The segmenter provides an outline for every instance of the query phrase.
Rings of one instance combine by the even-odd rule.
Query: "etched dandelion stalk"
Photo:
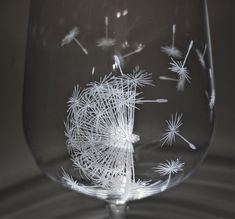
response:
[[[162,146],[166,144],[170,146],[172,146],[176,139],[176,136],[180,137],[180,138],[186,142],[191,149],[195,150],[196,148],[196,146],[190,142],[183,136],[180,133],[180,132],[179,128],[183,125],[182,120],[182,118],[183,114],[178,115],[176,112],[175,117],[172,113],[171,115],[171,119],[170,120],[166,120],[167,126],[166,130],[165,128],[165,133],[163,134],[161,139],[162,145]]]
[[[197,49],[195,50],[198,57],[198,60],[203,68],[204,68],[205,70],[206,66],[204,58],[207,48],[207,44],[206,43],[203,51],[202,54],[199,49]]]
[[[167,189],[169,185],[171,180],[171,176],[174,174],[179,173],[177,172],[183,171],[183,169],[184,163],[181,163],[178,157],[176,160],[172,160],[170,161],[166,160],[166,163],[161,163],[156,167],[151,168],[154,169],[154,172],[158,172],[161,176],[165,176],[168,175],[168,178],[165,184],[162,186],[161,191],[163,191]]]
[[[105,20],[105,37],[103,37],[97,40],[96,42],[97,47],[100,47],[105,50],[110,47],[114,46],[116,41],[114,40],[116,39],[110,38],[108,36],[108,29],[109,23],[109,19],[106,15]]]
[[[169,70],[176,73],[178,77],[177,88],[178,91],[183,91],[185,86],[185,84],[186,80],[189,84],[191,78],[189,74],[188,68],[185,65],[188,57],[193,45],[193,41],[191,41],[189,45],[187,53],[183,61],[177,61],[172,58],[171,57],[172,62],[170,62],[171,67],[169,67]]]
[[[182,52],[179,49],[175,47],[175,40],[176,26],[177,25],[173,24],[172,29],[172,42],[171,46],[165,46],[161,47],[161,51],[170,57],[179,58],[183,57],[182,56]]]
[[[76,37],[78,36],[79,32],[79,31],[78,27],[75,26],[62,40],[61,46],[63,46],[69,44],[73,41],[79,46],[86,55],[88,55],[88,51],[87,50],[79,41]]]

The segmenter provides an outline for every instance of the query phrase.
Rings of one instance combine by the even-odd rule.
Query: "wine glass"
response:
[[[209,26],[206,0],[156,0],[152,1],[136,0],[98,0],[44,0],[38,1],[31,1],[24,89],[23,117],[26,139],[39,166],[46,175],[56,182],[77,192],[104,200],[108,206],[110,218],[125,218],[126,204],[130,201],[144,198],[164,191],[180,183],[189,176],[205,156],[213,130],[215,95]]]

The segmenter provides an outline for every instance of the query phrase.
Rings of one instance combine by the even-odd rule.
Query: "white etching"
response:
[[[196,148],[196,146],[190,142],[184,137],[180,134],[180,132],[179,128],[183,125],[182,120],[182,118],[183,114],[178,115],[176,112],[175,117],[172,113],[171,115],[171,119],[170,120],[166,120],[167,126],[166,130],[165,128],[165,133],[163,134],[161,139],[162,145],[166,144],[170,146],[172,146],[176,139],[176,136],[180,137],[180,138],[186,142],[191,149],[195,150]]]
[[[172,175],[184,170],[183,169],[184,163],[181,163],[179,159],[178,157],[176,160],[172,160],[170,161],[166,160],[166,163],[161,163],[156,167],[151,168],[154,169],[154,172],[158,172],[161,176],[165,176],[168,175],[168,180],[167,178],[166,184],[160,189],[163,191],[167,189],[170,183],[171,179],[171,175]]]
[[[185,86],[185,84],[186,80],[189,84],[191,78],[189,74],[188,68],[185,66],[188,56],[193,45],[193,41],[191,41],[189,45],[189,47],[186,55],[183,61],[177,61],[172,58],[171,57],[172,62],[170,62],[171,67],[169,67],[169,70],[176,73],[178,77],[177,90],[179,91],[183,91]]]
[[[105,50],[106,49],[115,45],[115,41],[116,43],[115,39],[111,38],[108,37],[108,32],[109,20],[107,16],[105,18],[105,37],[101,38],[96,41],[97,45],[97,47],[100,47]]]
[[[179,49],[175,47],[175,38],[176,26],[177,25],[173,24],[172,29],[172,42],[171,46],[165,46],[161,47],[161,51],[168,55],[169,57],[180,58],[182,57],[182,53]]]
[[[151,74],[139,69],[138,65],[134,70],[132,74],[123,74],[121,67],[119,66],[121,72],[121,76],[115,76],[107,75],[99,81],[89,83],[86,88],[82,89],[76,86],[71,97],[68,102],[69,105],[67,122],[65,124],[66,130],[65,134],[67,138],[67,147],[73,163],[75,167],[79,169],[86,178],[90,180],[92,184],[115,192],[117,188],[121,189],[122,194],[129,194],[130,190],[136,183],[133,156],[134,149],[132,145],[140,140],[140,136],[133,133],[136,104],[142,104],[147,102],[160,103],[165,103],[167,99],[146,100],[141,97],[138,89],[148,85],[153,85],[151,77]]]
[[[88,55],[88,51],[87,50],[79,41],[76,37],[78,36],[79,32],[79,31],[78,27],[75,26],[62,40],[61,46],[63,46],[69,44],[73,41],[79,46],[86,55]]]

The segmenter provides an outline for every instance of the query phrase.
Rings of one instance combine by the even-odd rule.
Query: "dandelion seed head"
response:
[[[177,133],[178,135],[180,131],[179,128],[183,125],[182,120],[182,116],[183,114],[178,115],[177,112],[174,116],[172,113],[170,120],[166,120],[167,126],[166,130],[165,128],[165,133],[163,134],[161,139],[162,145],[163,146],[166,142],[166,144],[171,146],[175,141],[175,137]]]
[[[159,140],[163,143],[160,145],[168,144],[166,145],[172,146],[172,145],[175,141],[176,136],[180,137],[182,140],[186,142],[191,149],[195,150],[196,148],[196,146],[190,142],[184,137],[180,134],[180,132],[179,128],[183,125],[182,120],[182,116],[183,114],[178,115],[177,112],[174,116],[172,113],[170,120],[166,120],[167,126],[166,130],[165,128],[165,132],[162,136],[161,140]]]
[[[111,141],[114,142],[115,145],[119,147],[123,147],[126,143],[137,143],[140,139],[141,138],[137,135],[126,131],[129,129],[125,130],[124,127],[115,127],[117,126],[110,128],[110,133]]]
[[[173,46],[163,46],[162,48],[161,46],[161,51],[170,57],[177,58],[182,58],[182,52],[177,48]]]
[[[81,89],[77,85],[70,100],[69,111],[66,125],[66,135],[71,159],[75,167],[79,169],[85,177],[91,181],[94,185],[98,185],[104,188],[113,188],[119,179],[126,180],[131,180],[134,171],[133,160],[133,144],[139,141],[140,137],[133,133],[135,107],[139,94],[136,87],[129,83],[127,78],[123,76],[114,76],[108,75],[96,82],[89,83],[85,89]],[[138,77],[142,80],[146,79],[145,85],[149,84],[150,76],[140,76],[145,73],[138,72]],[[141,81],[141,86],[145,83]]]
[[[102,38],[101,38],[96,41],[97,45],[96,43],[97,47],[101,47],[102,49],[106,49],[115,45],[115,41],[116,43],[115,39],[109,38],[104,38],[106,37]]]
[[[184,66],[182,62],[183,61],[175,61],[173,58],[171,64],[170,62],[171,67],[168,69],[171,70],[173,72],[177,73],[179,77],[185,78],[186,80],[190,82],[190,78],[189,73],[187,67]]]
[[[183,171],[183,169],[184,163],[181,163],[178,157],[176,160],[172,160],[170,161],[166,160],[166,163],[160,163],[157,167],[153,167],[154,171],[154,172],[158,172],[161,176],[169,175],[177,173],[181,171]]]
[[[172,62],[170,62],[171,67],[168,69],[171,70],[173,72],[177,73],[178,79],[177,90],[182,91],[184,90],[185,82],[188,81],[190,83],[191,78],[189,74],[189,72],[187,68],[182,61],[175,61],[172,57]]]
[[[79,33],[79,31],[78,27],[75,26],[71,31],[70,29],[70,31],[62,40],[61,46],[62,46],[66,45],[70,43],[76,38]]]

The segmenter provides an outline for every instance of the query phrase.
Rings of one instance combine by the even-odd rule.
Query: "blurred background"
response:
[[[30,0],[0,0],[0,7],[0,123],[0,218],[44,219],[53,218],[103,218],[105,214],[104,202],[80,194],[76,194],[56,184],[44,176],[36,165],[24,137],[22,126],[22,102],[25,55],[29,9]],[[159,195],[142,200],[130,203],[128,213],[131,217],[145,218],[146,212],[153,218],[203,218],[208,219],[221,218],[235,218],[235,137],[235,77],[234,79],[235,69],[234,65],[235,59],[234,29],[235,25],[235,0],[208,0],[214,61],[216,88],[216,112],[215,129],[209,152],[201,167],[187,180],[181,185]]]

